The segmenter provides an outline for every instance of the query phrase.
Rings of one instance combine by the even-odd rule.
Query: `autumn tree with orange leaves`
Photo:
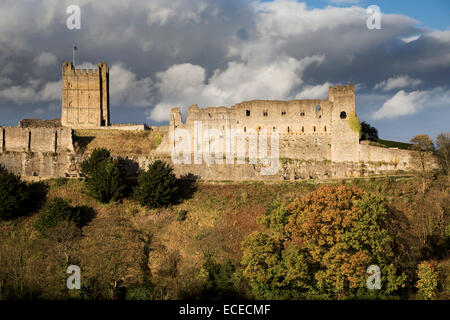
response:
[[[319,188],[302,199],[296,199],[285,208],[281,205],[267,213],[265,218],[260,219],[269,229],[263,233],[254,232],[243,243],[243,260],[244,274],[248,279],[255,294],[260,298],[277,298],[298,297],[310,295],[341,298],[368,294],[366,284],[368,266],[375,264],[381,268],[382,288],[379,293],[385,295],[393,294],[405,285],[406,276],[398,272],[394,262],[393,242],[387,231],[386,224],[387,212],[382,200],[361,190],[344,186],[332,186],[327,185]],[[284,227],[284,234],[280,237],[280,226],[273,224],[278,220]],[[273,289],[283,294],[273,297]],[[269,218],[272,213],[284,219]]]

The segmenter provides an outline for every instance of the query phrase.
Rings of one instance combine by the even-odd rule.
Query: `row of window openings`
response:
[[[289,133],[293,132],[291,128],[289,127],[287,127],[287,132]],[[305,132],[305,128],[303,125],[301,128],[301,132],[303,133]],[[317,126],[313,126],[313,132],[317,132],[316,127]],[[324,126],[324,132],[327,132],[327,128],[328,127]],[[258,127],[257,130],[257,132],[259,132],[261,131],[261,127]],[[272,130],[274,132],[276,131],[276,127],[273,127]],[[246,132],[246,127],[244,127],[244,132]]]
[[[340,114],[340,118],[342,119],[346,119],[347,117],[347,115],[345,111],[342,111]],[[263,116],[268,116],[268,112],[267,110],[263,110]],[[246,116],[250,116],[251,113],[250,110],[246,110]],[[282,111],[281,114],[282,116],[286,115],[286,111]],[[301,112],[300,115],[301,116],[305,116],[305,112]]]

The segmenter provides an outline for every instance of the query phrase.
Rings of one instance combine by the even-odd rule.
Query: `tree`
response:
[[[378,265],[384,274],[396,272],[391,263],[394,259],[392,240],[386,229],[386,220],[387,212],[381,199],[366,193],[359,189],[342,186],[323,186],[303,199],[295,201],[287,208],[292,214],[286,227],[293,235],[301,238],[303,245],[311,255],[314,262],[321,266],[315,273],[315,277],[319,291],[328,294],[345,295],[365,288],[366,272],[367,267],[372,264]],[[389,294],[404,286],[405,275],[391,277],[392,283],[386,283],[387,277],[383,277],[384,281],[384,292]]]
[[[110,151],[104,148],[95,148],[90,157],[82,162],[81,167],[82,174],[85,176],[88,176],[92,174],[95,168],[97,168],[102,161],[105,160],[112,160],[111,156]]]
[[[432,158],[432,153],[434,149],[433,141],[431,139],[428,135],[417,135],[410,140],[412,144],[411,149],[413,151],[412,155],[412,159],[418,170],[422,179],[422,192],[424,195],[426,188],[426,180],[429,174],[433,159]]]
[[[21,181],[20,177],[0,167],[0,220],[10,220],[27,214],[30,209],[30,202],[31,198],[28,186],[25,182]]]
[[[101,203],[108,203],[112,201],[116,201],[124,195],[125,184],[123,174],[120,168],[117,160],[108,159],[104,159],[94,168],[91,173],[86,179],[86,184],[88,191],[88,193]]]
[[[212,254],[207,254],[206,259],[201,268],[199,273],[199,277],[202,281],[201,291],[196,296],[197,298],[204,299],[235,299],[237,294],[234,284],[233,279],[235,268],[230,259],[222,264],[216,261],[216,260]]]
[[[55,227],[62,222],[73,222],[76,226],[81,227],[83,222],[83,213],[80,207],[72,207],[67,200],[62,199],[57,197],[52,199],[48,201],[40,211],[35,226],[36,229],[42,233],[40,234],[46,235],[48,230]]]
[[[279,238],[260,232],[253,232],[242,242],[243,256],[240,264],[244,267],[243,274],[248,280],[251,288],[253,292],[258,299],[298,299],[311,288],[312,281],[311,262],[308,254],[304,251],[294,245],[290,245],[287,249],[284,249],[283,243]]]
[[[365,140],[376,141],[379,139],[378,132],[376,128],[365,122],[362,122],[361,125],[361,140]]]
[[[437,292],[438,283],[439,275],[432,264],[430,262],[424,261],[418,265],[417,273],[418,279],[416,286],[420,295],[426,300],[430,300],[434,298]]]
[[[96,219],[83,229],[83,237],[81,241],[80,262],[80,267],[83,271],[82,292],[88,299],[115,299],[124,298],[128,289],[139,287],[146,284],[150,275],[150,271],[148,267],[148,250],[149,240],[141,232],[137,231],[129,221],[116,214],[111,214]]]
[[[286,209],[285,204],[281,200],[277,199],[271,203],[266,211],[262,216],[258,217],[258,223],[264,226],[273,232],[282,239],[286,238],[285,230],[285,226],[288,222],[290,214]]]
[[[151,208],[157,208],[172,203],[176,198],[179,191],[178,180],[173,172],[173,168],[164,162],[159,160],[157,160],[149,165],[148,170],[140,174],[138,178],[138,186],[134,187],[133,197],[142,205]]]
[[[441,133],[437,136],[436,140],[436,144],[437,150],[435,154],[441,169],[444,174],[448,176],[450,173],[450,134],[449,132],[447,133]]]
[[[404,287],[406,278],[404,274],[399,275],[395,262],[394,245],[387,229],[387,212],[382,199],[366,193],[362,190],[343,186],[323,186],[301,199],[296,199],[286,207],[286,212],[280,215],[280,205],[271,211],[275,217],[259,219],[270,227],[270,231],[253,233],[242,243],[243,251],[242,264],[244,268],[244,274],[248,279],[256,295],[261,298],[299,297],[305,294],[336,297],[342,297],[367,293],[366,282],[368,276],[366,272],[368,266],[374,264],[379,266],[383,275],[382,280],[382,294],[391,294]],[[279,232],[281,225],[285,230],[281,238]]]

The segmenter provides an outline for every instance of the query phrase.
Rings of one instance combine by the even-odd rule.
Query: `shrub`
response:
[[[420,263],[418,267],[417,272],[418,280],[416,286],[420,295],[426,300],[430,300],[434,298],[437,292],[438,282],[439,277],[438,273],[430,262],[425,261]]]
[[[147,171],[140,174],[138,178],[138,186],[134,188],[133,197],[142,205],[151,208],[157,208],[171,203],[176,199],[179,190],[177,178],[173,172],[173,168],[164,162],[158,160],[150,164]]]
[[[88,194],[95,198],[97,200],[102,203],[108,203],[120,199],[124,194],[125,184],[123,174],[120,168],[117,160],[108,159],[104,159],[93,169],[90,175],[86,179],[86,185],[88,190]]]
[[[102,161],[108,159],[112,159],[110,152],[110,151],[104,148],[95,148],[94,150],[88,159],[84,160],[81,165],[81,171],[84,176],[88,176],[92,174],[93,172],[99,165]]]
[[[180,222],[185,220],[186,219],[187,211],[185,210],[180,210],[178,213],[177,217],[177,221],[181,221]]]
[[[10,220],[27,214],[30,209],[30,192],[26,183],[21,181],[20,177],[0,167],[0,220]]]
[[[40,211],[38,218],[35,224],[35,228],[43,234],[45,234],[48,229],[56,227],[59,223],[65,221],[72,222],[79,227],[82,225],[83,220],[83,216],[81,208],[77,207],[71,207],[68,201],[61,198],[55,198],[48,201]]]
[[[361,124],[358,117],[357,117],[356,113],[353,112],[353,113],[349,115],[348,124],[351,130],[352,130],[360,135],[361,135]]]
[[[236,299],[237,294],[233,280],[233,276],[235,271],[235,268],[230,259],[229,259],[222,264],[216,261],[216,259],[210,254],[208,254],[205,261],[202,266],[199,273],[199,278],[202,282],[201,290],[198,295],[200,299]]]
[[[59,177],[55,180],[55,185],[58,187],[60,187],[66,184],[67,180],[65,178]]]

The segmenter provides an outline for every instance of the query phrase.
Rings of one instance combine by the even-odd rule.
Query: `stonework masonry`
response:
[[[129,176],[135,176],[139,170],[145,170],[151,161],[159,159],[169,162],[178,176],[214,180],[287,180],[353,177],[411,170],[411,151],[373,146],[366,142],[359,142],[359,134],[351,128],[350,121],[356,114],[354,85],[329,87],[328,99],[280,101],[253,100],[240,103],[230,107],[217,107],[199,108],[196,104],[190,107],[183,123],[180,108],[171,108],[170,113],[170,123],[168,127],[151,127],[162,135],[160,146],[148,154],[140,156],[128,156],[118,160]],[[149,130],[145,125],[109,125],[109,72],[106,64],[99,62],[97,70],[75,70],[71,62],[64,62],[62,70],[62,108],[61,121],[30,119],[21,121],[18,127],[0,127],[0,165],[26,178],[33,178],[80,177],[80,164],[88,155],[75,153],[73,143],[73,129]],[[199,149],[200,154],[225,154],[230,151],[245,158],[244,163],[222,164],[205,162],[186,164],[173,161],[172,152],[176,146],[187,143],[191,150]],[[260,150],[261,136],[271,152],[273,136],[279,137],[278,170],[270,175],[261,175],[265,165],[260,162],[251,163],[248,158],[251,150]],[[183,136],[176,137],[175,132],[181,129],[191,137],[200,136],[197,140],[183,141]],[[218,142],[222,150],[211,149],[211,142]],[[237,139],[244,141],[244,150],[239,150]],[[228,134],[234,142],[227,145]]]
[[[109,70],[106,63],[98,63],[97,69],[75,69],[72,62],[62,62],[62,104],[61,121],[62,125],[76,129],[81,128],[93,128],[109,126],[110,122],[109,105]]]
[[[74,152],[72,134],[72,129],[63,127],[55,128],[31,128],[9,127],[0,127],[0,150],[2,153],[7,152],[46,152],[50,153],[69,152]]]
[[[329,87],[329,96],[327,100],[311,100],[269,101],[255,100],[236,104],[230,108],[222,107],[213,107],[200,109],[197,105],[190,106],[185,123],[183,123],[180,108],[172,108],[170,112],[170,130],[169,134],[175,138],[171,143],[176,147],[177,143],[186,144],[182,137],[174,136],[176,130],[183,129],[188,131],[191,142],[190,150],[199,149],[201,153],[209,152],[209,141],[216,138],[221,140],[219,144],[222,148],[222,154],[226,153],[226,135],[232,130],[238,134],[231,137],[232,153],[237,154],[238,145],[237,140],[239,135],[244,135],[245,141],[246,158],[253,144],[257,143],[253,136],[279,134],[279,146],[280,157],[304,160],[328,160],[334,162],[359,162],[359,133],[352,130],[349,124],[350,117],[356,115],[354,85]],[[217,134],[213,138],[203,137],[206,130],[216,130]],[[199,141],[194,142],[193,136],[200,136]],[[272,139],[267,138],[269,147]]]

